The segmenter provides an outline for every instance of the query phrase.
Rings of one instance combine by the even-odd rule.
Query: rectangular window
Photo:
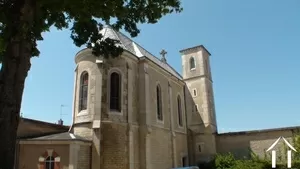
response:
[[[202,153],[204,148],[204,143],[197,143],[196,146],[196,152],[198,153]]]
[[[182,167],[184,167],[188,166],[187,157],[182,157]]]
[[[193,96],[196,97],[197,95],[197,91],[194,87],[193,92]]]
[[[195,111],[198,112],[198,104],[196,104],[195,107]]]

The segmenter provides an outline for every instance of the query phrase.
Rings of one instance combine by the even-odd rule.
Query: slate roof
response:
[[[63,133],[48,135],[40,137],[32,138],[28,140],[37,141],[49,141],[47,140],[56,141],[90,141],[84,138],[73,134],[74,133],[65,132]]]
[[[103,36],[104,39],[108,38],[120,41],[121,44],[120,45],[123,49],[128,51],[140,58],[145,57],[147,58],[164,69],[171,74],[181,80],[182,80],[182,76],[168,64],[166,63],[164,63],[158,58],[146,50],[138,44],[136,43],[131,39],[122,33],[114,30],[112,27],[108,26],[104,26],[104,27],[100,32]]]

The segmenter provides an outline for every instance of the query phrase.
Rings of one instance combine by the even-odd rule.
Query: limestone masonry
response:
[[[19,129],[16,157],[16,168],[25,169],[49,169],[170,169],[175,167],[196,165],[210,160],[217,153],[231,152],[239,158],[249,158],[251,151],[263,157],[267,148],[279,137],[283,136],[292,142],[291,138],[299,127],[291,128],[217,134],[217,127],[212,75],[210,64],[210,54],[206,48],[201,45],[185,49],[180,51],[182,64],[182,75],[176,72],[169,64],[165,56],[167,51],[162,51],[160,59],[156,57],[129,38],[107,26],[100,32],[107,38],[119,40],[124,51],[121,57],[106,59],[94,56],[90,49],[84,49],[78,52],[75,57],[76,67],[75,72],[73,110],[73,124],[69,127],[61,125],[50,124],[29,119],[22,119]]]

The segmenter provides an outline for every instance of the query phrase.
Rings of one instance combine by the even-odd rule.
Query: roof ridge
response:
[[[114,28],[110,27],[109,28],[113,30],[114,33],[117,32],[128,39],[132,42],[136,44],[136,46],[140,47],[141,48],[148,53],[153,56],[157,59],[160,60],[160,59],[147,50],[138,43],[131,38],[126,35],[120,31],[116,31]]]
[[[104,26],[104,29],[108,30],[112,30],[111,31],[113,35],[110,36],[116,37],[120,42],[122,47],[126,50],[131,52],[135,52],[133,54],[137,56],[137,57],[141,57],[145,56],[147,58],[151,60],[155,63],[159,65],[159,67],[160,67],[171,74],[175,76],[179,79],[183,79],[182,78],[181,74],[177,72],[174,68],[167,63],[163,63],[160,58],[154,55],[143,47],[138,43],[120,31],[115,30],[113,27],[109,26]],[[109,38],[109,34],[111,33],[107,33]],[[139,52],[137,52],[136,48],[137,48]],[[139,53],[140,51],[140,55]]]

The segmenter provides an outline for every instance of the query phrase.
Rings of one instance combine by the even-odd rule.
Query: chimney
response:
[[[61,119],[59,120],[58,121],[58,125],[63,125],[63,120]]]

